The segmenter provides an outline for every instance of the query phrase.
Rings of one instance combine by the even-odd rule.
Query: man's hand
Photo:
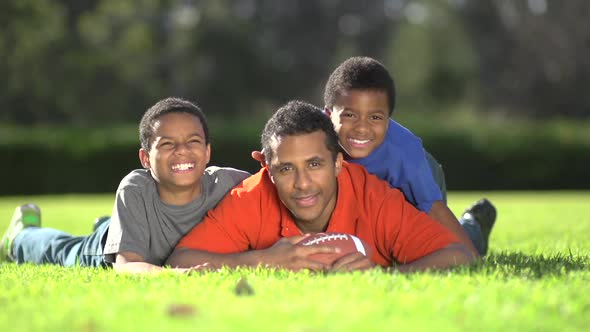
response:
[[[332,266],[329,270],[335,272],[344,272],[358,270],[366,270],[374,268],[375,264],[366,256],[359,252],[355,252],[344,256],[335,261]]]
[[[306,237],[305,235],[279,239],[273,246],[266,249],[260,250],[250,250],[242,252],[230,253],[226,254],[206,252],[206,251],[184,248],[176,248],[170,256],[166,263],[173,268],[190,268],[207,263],[214,267],[219,267],[226,266],[230,268],[235,268],[241,266],[254,267],[261,266],[281,268],[297,271],[303,269],[307,269],[315,271],[324,271],[331,267],[308,258],[312,254],[334,254],[339,253],[340,249],[334,247],[322,245],[316,245],[304,246],[295,244]]]
[[[271,247],[259,252],[260,263],[268,267],[277,267],[296,271],[303,269],[308,269],[314,271],[325,271],[331,267],[324,264],[313,260],[309,258],[310,255],[319,254],[334,254],[338,253],[340,249],[335,247],[322,245],[311,245],[307,246],[295,245],[308,235],[283,238],[278,241]]]

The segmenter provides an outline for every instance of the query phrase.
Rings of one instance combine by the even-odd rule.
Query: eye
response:
[[[202,143],[202,140],[199,138],[193,138],[188,141],[188,144],[194,145],[198,145]]]
[[[351,118],[355,116],[355,114],[351,112],[343,112],[341,115],[341,117],[346,118]]]
[[[160,142],[159,147],[164,149],[168,149],[173,147],[174,146],[172,142],[168,141],[162,141],[164,142]]]
[[[289,172],[294,168],[288,165],[284,165],[286,166],[281,166],[278,170],[280,174],[285,174]]]
[[[317,168],[321,166],[321,163],[318,161],[313,161],[309,163],[309,167],[312,168]]]
[[[372,114],[371,119],[374,120],[380,121],[384,119],[384,116],[380,115],[373,115]]]

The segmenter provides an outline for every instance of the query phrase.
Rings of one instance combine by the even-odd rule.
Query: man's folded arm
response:
[[[441,249],[435,251],[425,256],[410,263],[394,266],[394,270],[401,272],[409,272],[429,270],[437,270],[444,269],[456,266],[469,264],[477,260],[477,257],[472,254],[464,244],[458,242],[456,243],[452,243]]]
[[[305,246],[295,245],[305,236],[295,236],[297,237],[282,238],[272,246],[268,248],[259,250],[234,251],[223,253],[216,253],[180,246],[175,249],[165,263],[173,268],[190,268],[199,266],[207,263],[209,267],[218,268],[224,266],[232,268],[243,266],[250,267],[255,267],[259,266],[281,268],[292,270],[308,269],[313,270],[325,270],[330,267],[309,258],[310,255],[319,254],[334,254],[340,250],[331,246],[319,245]]]
[[[225,266],[232,268],[240,266],[257,266],[261,260],[259,256],[259,251],[251,251],[228,254],[214,253],[201,250],[193,249],[182,247],[177,247],[172,253],[167,260],[165,264],[173,268],[189,268],[202,265],[207,263],[210,267],[218,268]]]

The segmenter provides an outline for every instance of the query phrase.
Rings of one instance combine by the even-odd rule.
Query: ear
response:
[[[266,165],[264,154],[262,149],[261,151],[253,151],[251,152],[251,156],[254,160],[259,162],[261,166],[261,167],[265,167]]]
[[[142,148],[140,148],[139,151],[139,159],[141,164],[143,168],[148,169],[150,169],[149,153],[147,152]]]
[[[335,162],[335,172],[336,176],[338,176],[342,169],[343,159],[343,154],[340,152],[338,152],[337,155]]]
[[[326,106],[324,108],[324,114],[326,114],[329,118],[331,115],[332,111],[330,107]]]
[[[211,143],[207,144],[206,151],[206,161],[205,165],[209,164],[211,155],[211,144],[209,144]]]

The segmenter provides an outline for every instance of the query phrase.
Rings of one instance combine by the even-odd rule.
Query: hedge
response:
[[[570,139],[564,139],[564,135],[555,135],[554,131],[519,130],[477,132],[439,127],[431,130],[423,127],[420,134],[427,149],[443,164],[449,190],[508,190],[515,189],[530,190],[553,189],[590,189],[590,177],[587,172],[590,161],[590,143],[576,135],[567,134]],[[6,139],[1,135],[0,151],[2,171],[0,177],[0,195],[12,195],[115,192],[121,178],[133,169],[139,167],[136,127],[120,131],[134,133],[127,135],[104,135],[91,132],[78,131],[74,133],[52,134],[51,138],[38,139],[44,135],[27,135],[27,140]],[[246,133],[228,130],[217,131],[228,135],[214,137],[211,164],[238,168],[253,172],[257,171],[259,164],[250,158],[250,151],[259,147],[259,137],[253,133],[260,129],[255,128]],[[113,134],[118,130],[110,129]]]

